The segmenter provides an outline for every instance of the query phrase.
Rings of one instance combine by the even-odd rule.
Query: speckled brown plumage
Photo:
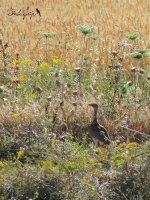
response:
[[[96,145],[97,146],[105,145],[109,145],[110,143],[110,139],[106,129],[97,122],[97,115],[98,105],[95,103],[91,103],[93,104],[89,104],[89,106],[92,106],[94,110],[93,120],[89,127],[88,126],[88,131],[90,136]]]

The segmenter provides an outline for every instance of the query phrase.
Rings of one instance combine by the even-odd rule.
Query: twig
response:
[[[139,154],[138,154],[130,158],[132,159],[136,158],[142,155],[149,154],[150,154],[150,151],[146,152],[143,153]]]
[[[139,134],[143,136],[145,136],[145,137],[147,140],[149,136],[150,138],[150,135],[137,131],[127,127],[121,126],[120,125],[121,128],[131,131],[135,134]]]

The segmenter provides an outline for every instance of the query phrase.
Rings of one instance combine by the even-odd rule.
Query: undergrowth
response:
[[[74,50],[74,54],[77,62],[73,64],[63,57],[56,55],[50,56],[48,48],[49,42],[58,33],[44,32],[40,33],[40,37],[45,40],[45,49],[43,58],[34,60],[30,59],[21,59],[18,53],[11,62],[8,60],[9,54],[9,44],[2,39],[0,40],[2,63],[0,77],[0,141],[0,196],[2,200],[11,199],[16,199],[20,200],[29,199],[39,200],[58,199],[100,199],[125,200],[129,199],[134,200],[146,200],[150,199],[150,194],[149,190],[150,184],[150,127],[149,123],[150,117],[150,74],[148,66],[150,51],[138,41],[139,37],[139,33],[134,32],[124,34],[118,43],[105,53],[105,62],[102,57],[104,53],[102,49],[97,56],[97,50],[101,44],[106,44],[101,36],[92,34],[96,30],[96,26],[90,26],[78,25],[75,30],[80,33],[79,38],[82,45]],[[87,105],[91,102],[98,102],[100,109],[98,115],[101,124],[105,126],[109,132],[112,143],[108,148],[96,148],[91,141],[87,133],[87,128],[92,116],[91,111]]]

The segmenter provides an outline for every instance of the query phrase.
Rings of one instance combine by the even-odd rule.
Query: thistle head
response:
[[[82,25],[78,25],[78,28],[85,36],[93,32],[96,28],[95,26],[88,26]]]

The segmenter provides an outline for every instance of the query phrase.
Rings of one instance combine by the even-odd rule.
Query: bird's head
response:
[[[98,109],[98,104],[94,103],[89,103],[91,104],[87,104],[90,106],[94,108],[94,109]]]

